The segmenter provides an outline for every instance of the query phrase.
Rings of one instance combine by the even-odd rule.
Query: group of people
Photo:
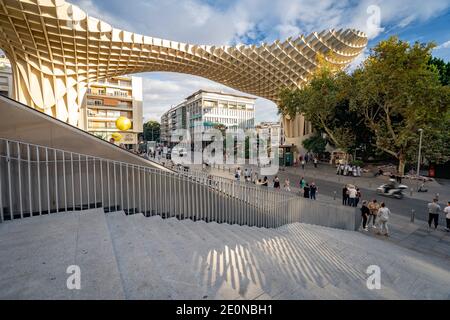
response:
[[[317,200],[318,188],[314,181],[310,184],[306,181],[304,177],[302,177],[301,181],[300,179],[300,184],[301,196],[302,194],[304,198],[313,200]]]
[[[375,199],[370,202],[366,201],[363,201],[361,209],[361,212],[363,220],[363,230],[368,232],[371,224],[372,229],[378,230],[377,233],[379,235],[385,235],[386,237],[390,237],[388,223],[390,218],[391,212],[387,207],[385,203],[380,203]]]
[[[310,153],[307,153],[305,156],[301,155],[299,157],[299,162],[298,162],[302,167],[303,171],[305,169],[306,165],[310,162],[312,162],[313,163],[315,168],[319,167],[318,166],[319,161],[317,157]]]
[[[342,193],[343,205],[346,206],[354,207],[358,207],[359,204],[362,197],[362,194],[359,188],[355,186],[351,185],[345,185],[343,188]]]
[[[359,166],[352,165],[346,164],[339,164],[337,167],[337,175],[346,176],[361,177],[362,175],[362,168]]]
[[[441,211],[441,207],[438,203],[439,199],[434,199],[433,202],[429,203],[428,206],[429,219],[428,221],[429,229],[431,229],[434,221],[434,225],[436,231],[439,225],[439,218]],[[450,201],[449,201],[446,208],[444,208],[443,213],[445,214],[446,222],[446,231],[450,233]]]

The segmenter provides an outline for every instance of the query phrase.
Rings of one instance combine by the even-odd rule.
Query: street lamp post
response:
[[[423,129],[419,129],[420,135],[419,149],[418,162],[417,169],[417,173],[418,179],[420,176],[420,168],[421,164],[422,150],[423,132],[424,131]]]

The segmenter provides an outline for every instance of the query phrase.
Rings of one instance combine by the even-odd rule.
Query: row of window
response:
[[[91,117],[111,118],[117,119],[118,118],[122,116],[128,118],[132,118],[132,114],[133,113],[124,111],[104,110],[92,109],[88,109],[88,116]]]
[[[103,106],[120,107],[124,108],[125,107],[131,108],[132,107],[132,103],[128,101],[119,101],[115,104],[113,105],[109,105],[102,99],[89,99],[88,98],[87,103],[89,106]],[[111,104],[110,102],[109,104]]]
[[[101,122],[95,121],[89,121],[88,124],[89,129],[116,129],[116,125],[115,122],[111,122],[99,121]],[[133,128],[129,129],[132,130],[132,129]]]
[[[120,90],[117,89],[113,91],[106,91],[105,89],[95,88],[89,88],[88,90],[88,94],[95,95],[102,95],[107,96],[122,97],[129,98],[130,96],[129,92],[128,91]]]

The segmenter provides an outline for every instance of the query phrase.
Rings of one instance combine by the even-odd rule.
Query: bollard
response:
[[[416,210],[412,209],[411,214],[411,223],[415,223],[415,211]]]

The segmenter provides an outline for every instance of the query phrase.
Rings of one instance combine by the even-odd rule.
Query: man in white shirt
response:
[[[450,201],[449,201],[447,206],[444,210],[444,212],[446,215],[446,220],[447,226],[446,231],[449,232],[450,232]]]
[[[382,235],[383,231],[385,231],[385,232],[384,236],[389,237],[389,229],[388,224],[390,217],[391,213],[389,209],[386,207],[385,203],[382,203],[378,213],[378,218],[379,230],[378,235]]]
[[[438,203],[438,199],[434,199],[433,202],[428,204],[429,219],[428,224],[429,222],[429,227],[431,230],[433,221],[434,221],[435,230],[436,228],[437,230],[439,223],[439,214],[441,210],[441,208]]]
[[[356,197],[357,199],[357,190],[354,188],[350,188],[348,191],[350,202],[350,206],[355,207],[357,206]]]

